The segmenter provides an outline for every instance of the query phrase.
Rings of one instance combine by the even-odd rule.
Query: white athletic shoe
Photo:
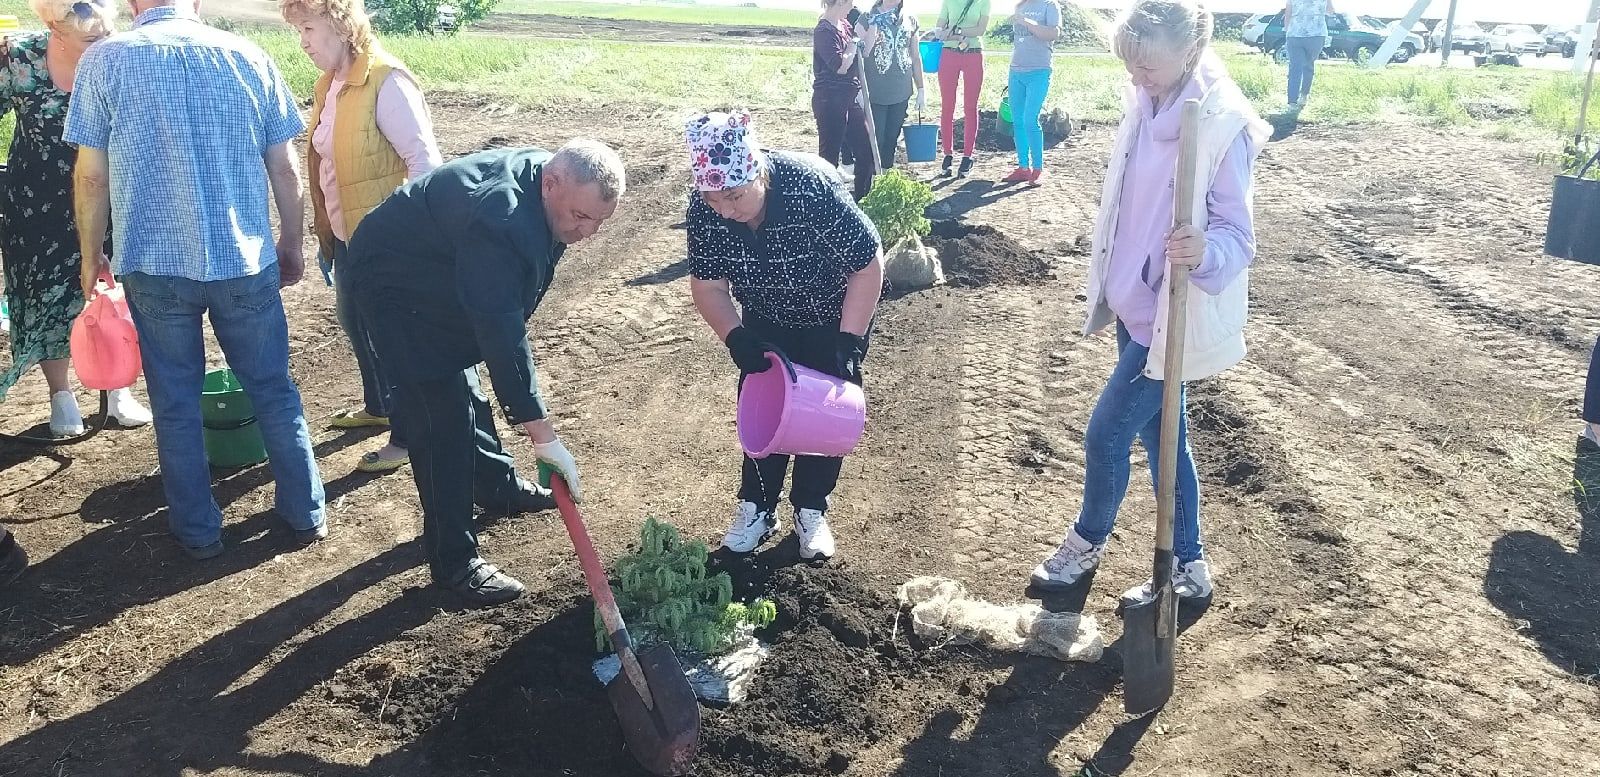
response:
[[[124,428],[130,428],[141,427],[152,422],[152,413],[136,399],[128,388],[123,388],[110,391],[108,398],[108,412],[111,418]]]
[[[1029,580],[1036,587],[1047,590],[1070,588],[1078,584],[1082,578],[1097,568],[1106,550],[1105,544],[1094,545],[1082,537],[1075,529],[1070,530],[1054,554],[1038,565]]]
[[[1186,564],[1176,564],[1173,571],[1172,580],[1174,593],[1181,599],[1204,599],[1213,595],[1213,586],[1208,564],[1203,558]],[[1153,579],[1126,591],[1122,597],[1124,603],[1135,604],[1152,600],[1154,596]]]
[[[835,539],[827,521],[825,512],[812,509],[796,509],[796,531],[800,556],[805,559],[830,558],[836,553]]]
[[[771,513],[763,512],[753,503],[746,501],[740,503],[736,514],[722,542],[722,546],[732,552],[742,554],[752,552],[777,533],[779,522]]]
[[[63,438],[81,435],[85,430],[83,421],[76,397],[72,391],[58,391],[51,396],[51,416],[49,424],[50,431],[53,436]]]

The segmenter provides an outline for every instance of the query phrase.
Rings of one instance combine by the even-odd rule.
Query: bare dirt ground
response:
[[[735,569],[744,583],[776,592],[782,611],[774,662],[745,706],[708,711],[700,775],[1014,775],[1129,774],[1220,775],[1591,775],[1600,761],[1600,519],[1585,495],[1600,487],[1600,454],[1576,444],[1575,410],[1600,308],[1586,293],[1595,270],[1539,256],[1549,179],[1515,143],[1403,129],[1305,130],[1266,149],[1257,180],[1260,241],[1247,363],[1192,390],[1193,434],[1205,490],[1203,529],[1220,588],[1209,611],[1186,613],[1176,700],[1158,717],[1129,722],[1121,711],[1117,645],[1095,666],[915,645],[893,625],[892,589],[914,574],[953,575],[987,598],[1012,600],[1079,508],[1082,430],[1113,359],[1109,337],[1081,338],[1083,257],[1112,131],[1095,125],[1047,153],[1052,177],[1038,192],[994,187],[1011,161],[985,155],[972,180],[942,183],[933,215],[966,223],[940,246],[994,245],[1007,263],[964,275],[963,284],[886,301],[867,370],[872,417],[862,449],[848,460],[834,515],[842,557],[823,568],[795,567],[792,540]],[[286,294],[299,379],[329,492],[334,537],[300,552],[270,513],[271,475],[262,467],[218,475],[229,553],[212,562],[192,563],[168,540],[150,430],[111,431],[69,450],[0,449],[0,513],[38,565],[0,596],[0,775],[35,777],[635,775],[602,692],[589,681],[590,614],[564,532],[550,515],[504,521],[485,530],[484,552],[530,585],[528,598],[498,610],[458,611],[424,584],[417,500],[407,472],[375,478],[353,473],[368,440],[320,428],[359,393],[353,365],[332,316],[332,292],[309,280]],[[620,104],[535,113],[443,94],[432,99],[447,156],[502,144],[553,144],[588,131],[619,146],[630,163],[630,193],[614,224],[570,253],[531,329],[550,401],[586,475],[588,516],[603,556],[620,555],[647,514],[709,539],[721,533],[737,478],[730,365],[689,305],[680,221],[687,186],[677,115]],[[1137,474],[1108,558],[1092,588],[1047,604],[1093,613],[1115,639],[1114,597],[1147,574],[1153,509],[1146,478]],[[37,374],[6,402],[5,432],[41,424],[48,411]],[[810,150],[808,115],[763,113],[768,142]],[[532,451],[508,434],[525,467]]]

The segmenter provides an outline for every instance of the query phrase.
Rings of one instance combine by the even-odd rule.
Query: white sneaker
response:
[[[83,434],[85,428],[76,397],[73,392],[64,390],[54,393],[51,398],[51,414],[49,428],[52,435],[59,438],[72,437]]]
[[[796,531],[800,556],[805,559],[830,558],[836,553],[835,539],[827,521],[825,512],[812,509],[796,509]]]
[[[1212,596],[1214,590],[1208,564],[1203,558],[1186,564],[1176,564],[1172,576],[1173,591],[1181,599],[1204,599]],[[1153,579],[1126,591],[1122,597],[1123,603],[1139,603],[1154,600]]]
[[[777,533],[779,522],[771,513],[763,512],[753,503],[746,501],[740,503],[735,517],[722,542],[722,547],[732,552],[742,554],[752,552]]]
[[[1080,535],[1075,528],[1070,530],[1054,554],[1037,566],[1030,578],[1031,583],[1038,588],[1049,590],[1069,588],[1076,585],[1085,576],[1097,568],[1106,550],[1105,544],[1094,545]]]
[[[123,388],[110,391],[108,398],[108,412],[111,418],[124,428],[130,428],[141,427],[152,422],[152,413],[136,399],[128,388]]]

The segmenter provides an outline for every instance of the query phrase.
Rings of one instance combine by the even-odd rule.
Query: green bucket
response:
[[[202,391],[201,406],[204,448],[208,460],[213,467],[234,468],[256,464],[266,460],[267,455],[251,403],[230,369],[222,368],[208,371],[205,375]]]

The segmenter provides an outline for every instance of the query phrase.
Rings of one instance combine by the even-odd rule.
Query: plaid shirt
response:
[[[263,156],[267,148],[293,139],[305,129],[291,92],[275,64],[260,48],[238,36],[207,26],[195,16],[172,7],[156,7],[137,16],[133,31],[95,43],[80,60],[65,130],[67,143],[106,150],[109,158],[116,275],[135,272],[207,282],[254,275],[277,261],[270,223],[268,180]]]

